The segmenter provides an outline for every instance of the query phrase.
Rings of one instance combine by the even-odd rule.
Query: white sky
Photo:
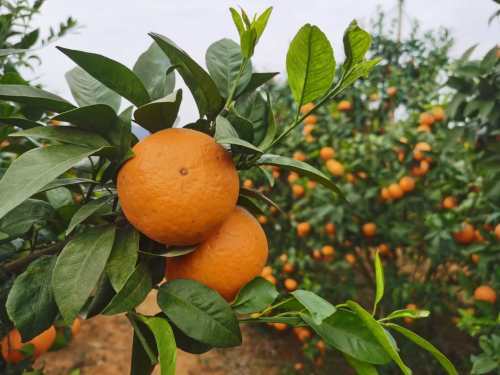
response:
[[[132,67],[136,59],[152,40],[146,34],[151,31],[166,35],[178,44],[200,63],[204,63],[204,53],[209,44],[223,37],[238,38],[228,10],[229,6],[242,6],[251,14],[271,6],[275,7],[268,27],[257,49],[253,64],[258,70],[278,71],[283,72],[286,52],[289,43],[299,28],[306,22],[318,25],[329,37],[333,45],[337,60],[343,60],[341,39],[343,31],[352,19],[356,18],[361,25],[368,26],[368,21],[375,13],[377,5],[381,5],[392,17],[396,15],[396,0],[243,0],[236,1],[217,0],[59,0],[48,0],[42,9],[42,13],[36,20],[43,29],[56,24],[71,15],[84,27],[77,33],[67,36],[57,44],[71,48],[100,53]],[[499,7],[491,0],[405,0],[405,23],[409,30],[409,18],[418,18],[424,31],[444,26],[449,28],[456,41],[453,55],[458,55],[473,44],[479,43],[478,53],[482,53],[500,41],[500,22],[496,19],[489,27],[487,23],[489,16]],[[50,45],[40,53],[43,63],[36,74],[48,90],[71,99],[63,74],[73,67],[73,62]],[[185,91],[185,98],[181,111],[182,123],[195,118],[195,108],[192,100]]]

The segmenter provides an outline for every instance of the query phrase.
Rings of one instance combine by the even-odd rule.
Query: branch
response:
[[[3,270],[9,273],[19,274],[33,261],[37,259],[42,256],[47,255],[54,254],[61,250],[65,246],[68,241],[63,241],[48,247],[40,249],[22,258],[12,261],[8,263],[3,266],[1,266]]]

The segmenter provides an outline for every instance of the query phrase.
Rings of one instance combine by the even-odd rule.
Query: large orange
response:
[[[1,342],[1,350],[4,360],[8,363],[17,363],[25,359],[25,355],[20,350],[26,345],[30,344],[34,346],[33,358],[37,358],[42,354],[48,351],[54,343],[56,336],[56,331],[53,326],[48,329],[28,342],[23,342],[20,333],[17,329],[10,331],[8,335],[3,338]]]
[[[400,185],[396,183],[392,183],[394,184],[389,185],[388,190],[389,194],[392,199],[399,199],[403,197],[404,193],[404,192]]]
[[[399,185],[403,191],[404,192],[410,192],[414,190],[415,186],[415,181],[412,177],[406,176],[405,176],[401,178],[399,182]]]
[[[497,297],[496,293],[494,289],[487,285],[482,285],[475,289],[474,294],[474,299],[477,301],[482,301],[487,302],[493,304],[496,302]]]
[[[195,280],[217,291],[228,301],[232,300],[241,288],[255,277],[260,275],[266,263],[268,255],[268,245],[265,233],[255,218],[243,208],[237,207],[221,225],[193,252],[183,256],[166,259],[166,280],[183,279],[190,279]]]
[[[133,148],[135,156],[125,164],[118,174],[117,188],[120,202],[126,217],[137,229],[149,237],[159,242],[170,245],[192,245],[202,242],[234,210],[239,192],[239,181],[237,172],[230,155],[207,134],[188,129],[173,128],[160,131],[145,138]]]

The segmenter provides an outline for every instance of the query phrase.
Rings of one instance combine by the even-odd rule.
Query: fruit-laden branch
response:
[[[54,254],[60,251],[65,246],[68,241],[63,241],[48,247],[37,250],[24,257],[10,262],[1,268],[8,273],[18,274],[22,272],[30,263],[41,256]]]

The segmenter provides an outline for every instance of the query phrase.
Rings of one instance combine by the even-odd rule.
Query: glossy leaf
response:
[[[6,234],[7,238],[15,238],[28,232],[36,224],[42,224],[53,217],[54,211],[50,204],[42,200],[28,199],[8,213],[0,222],[0,232]]]
[[[50,282],[55,261],[55,257],[44,256],[32,262],[24,272],[17,277],[9,293],[6,304],[6,309],[9,317],[16,327],[20,332],[24,342],[30,340],[49,328],[53,324],[58,312],[52,291]]]
[[[112,251],[106,266],[106,272],[113,287],[116,291],[120,291],[124,286],[130,275],[134,272],[136,263],[138,258],[139,244],[140,235],[134,228],[130,227],[117,229]]]
[[[107,205],[109,205],[114,196],[112,195],[108,195],[92,200],[79,208],[73,216],[70,222],[66,231],[66,235],[69,235],[75,228],[86,220],[94,214],[103,208]]]
[[[218,138],[216,137],[217,144],[218,143],[224,145],[228,145],[237,146],[237,148],[236,149],[243,153],[260,154],[264,153],[263,152],[262,150],[250,143],[242,139],[234,137],[228,137]]]
[[[152,100],[163,98],[174,91],[175,86],[175,74],[171,73],[167,74],[167,71],[172,65],[169,59],[158,46],[154,41],[145,52],[140,55],[133,68],[133,70],[137,76],[141,79],[149,94]]]
[[[253,143],[254,139],[254,126],[251,121],[243,117],[233,109],[227,114],[227,119],[231,124],[238,134],[238,137],[248,142]]]
[[[370,47],[371,43],[371,37],[369,33],[359,27],[356,21],[354,19],[346,30],[343,38],[344,50],[346,58],[343,65],[343,72],[344,74],[351,70],[353,66],[363,62],[366,54]]]
[[[236,298],[232,304],[232,307],[235,312],[241,314],[247,314],[261,311],[273,303],[279,294],[273,284],[261,277],[256,277],[242,288],[239,292]]]
[[[24,85],[9,84],[7,85],[0,84],[0,99],[31,105],[46,110],[57,112],[63,112],[75,108],[73,105],[64,99],[56,95],[35,87]]]
[[[188,353],[195,354],[202,354],[207,352],[213,348],[209,345],[205,344],[195,340],[185,334],[178,328],[172,323],[170,322],[175,338],[176,343],[178,348]]]
[[[121,102],[121,97],[116,93],[90,75],[84,70],[78,66],[72,69],[65,74],[65,77],[73,97],[78,105],[81,107],[85,107],[97,104],[102,104],[110,106],[115,111],[119,110]]]
[[[99,148],[102,147],[109,146],[109,144],[105,139],[98,135],[90,132],[80,130],[76,128],[67,126],[60,126],[56,127],[50,126],[44,126],[42,127],[38,127],[10,134],[11,137],[28,137],[38,139],[45,139],[70,144],[82,146],[95,147]]]
[[[216,120],[215,139],[234,138],[239,138],[239,136],[237,132],[232,125],[226,118],[219,115]]]
[[[333,81],[335,70],[335,61],[331,45],[324,33],[316,26],[306,24],[301,28],[292,41],[287,54],[286,63],[289,85],[293,96],[299,108],[305,103],[311,102],[323,96],[331,86]]]
[[[152,364],[141,342],[138,338],[136,332],[134,332],[133,339],[132,347],[131,370],[130,375],[151,375],[154,369],[155,365],[156,364]]]
[[[146,263],[140,263],[132,274],[128,278],[123,286],[113,298],[108,305],[103,311],[102,313],[106,315],[112,315],[130,311],[143,302],[146,297],[152,288],[152,280]]]
[[[97,184],[97,181],[91,180],[92,179],[80,178],[59,178],[49,183],[40,189],[38,192],[43,192],[58,188],[60,187],[67,186],[83,184]]]
[[[112,249],[115,233],[115,228],[111,226],[105,227],[97,227],[88,229],[68,243],[59,255],[53,272],[52,285],[54,296],[62,316],[66,323],[70,324],[78,314],[92,292],[104,270],[108,258]]]
[[[377,375],[379,374],[375,366],[372,365],[372,364],[360,361],[344,353],[344,357],[350,366],[355,370],[357,375]]]
[[[142,105],[150,101],[149,95],[141,80],[128,68],[122,64],[109,58],[98,54],[59,47],[57,48],[75,62],[79,66],[89,74],[107,87],[130,101],[137,106]]]
[[[413,319],[424,318],[428,317],[430,314],[430,312],[426,310],[401,309],[403,310],[396,310],[392,312],[385,318],[382,320],[391,320],[400,318],[404,318],[408,317]]]
[[[314,322],[319,325],[322,321],[330,316],[336,312],[336,308],[334,306],[324,299],[312,292],[304,290],[296,290],[291,293],[308,311]]]
[[[180,279],[168,282],[160,287],[158,295],[158,304],[166,316],[181,330],[190,337],[203,343],[216,347],[227,347],[236,346],[241,344],[241,334],[237,320],[230,306],[218,293],[198,282],[191,280],[184,280]]]
[[[101,276],[95,289],[95,291],[91,301],[80,314],[86,319],[99,315],[114,297],[116,294],[108,278],[104,272]]]
[[[428,341],[421,337],[415,333],[401,326],[392,323],[388,323],[385,325],[389,328],[393,329],[403,335],[410,340],[433,355],[436,359],[446,371],[450,375],[457,375],[458,373],[451,361],[433,345]]]
[[[266,115],[265,130],[264,137],[258,146],[264,150],[271,146],[276,136],[277,132],[277,127],[274,114],[273,107],[271,101],[270,95],[268,93],[267,98]]]
[[[182,98],[182,90],[179,90],[167,96],[144,105],[138,108],[134,113],[135,121],[144,128],[153,133],[163,129],[169,128],[173,126],[177,118]]]
[[[272,79],[277,75],[280,73],[274,72],[265,72],[261,73],[257,72],[256,73],[252,73],[251,79],[245,87],[243,91],[238,95],[235,97],[237,98],[243,95],[248,94],[253,92],[263,85],[268,82]]]
[[[154,33],[150,33],[150,35],[169,58],[171,62],[183,79],[193,95],[199,111],[200,117],[206,115],[211,119],[215,118],[223,105],[223,101],[218,91],[217,87],[207,72],[200,66],[184,51],[177,46],[169,39],[159,34]]]
[[[375,312],[377,304],[380,302],[383,297],[384,293],[384,284],[385,286],[384,275],[383,267],[378,250],[375,254],[375,272],[376,288],[376,292],[374,306],[373,310]]]
[[[31,150],[21,155],[13,162],[0,181],[0,219],[4,216],[11,210],[36,193],[50,182],[79,162],[83,159],[97,152],[101,148],[93,148],[70,145],[55,145],[44,148],[39,148]]]
[[[209,72],[223,97],[227,98],[238,81],[234,95],[239,95],[250,81],[252,77],[252,68],[251,63],[246,64],[244,69],[240,72],[240,68],[243,62],[243,58],[241,54],[241,48],[237,43],[230,39],[222,39],[209,46],[206,55],[206,64]]]

